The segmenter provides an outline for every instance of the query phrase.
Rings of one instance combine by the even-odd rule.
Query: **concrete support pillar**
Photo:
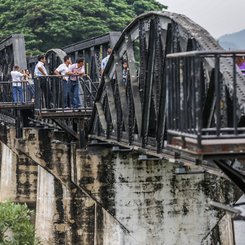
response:
[[[0,201],[7,200],[11,200],[16,202],[25,203],[31,208],[35,208],[36,197],[37,181],[37,164],[29,158],[24,154],[19,151],[15,148],[15,128],[13,127],[8,128],[1,125],[0,128],[0,141],[1,139],[0,146]],[[1,135],[4,133],[6,135]]]
[[[1,144],[1,169],[0,174],[1,172],[0,181],[0,201],[6,200],[10,200],[21,203],[27,203],[31,209],[35,207],[36,198],[37,180],[37,165],[23,154],[17,154],[12,151],[9,147],[2,143]]]
[[[30,208],[35,208],[36,201],[37,187],[37,177],[38,173],[37,168],[37,164],[29,158],[24,155],[25,154],[19,153],[17,156],[17,170],[16,174],[17,186],[17,195],[16,202],[20,202],[28,204]]]
[[[133,239],[135,239],[132,244],[153,244],[157,245],[168,244],[201,244],[206,238],[210,239],[209,234],[219,221],[223,214],[214,210],[209,207],[209,200],[217,200],[223,203],[227,203],[231,200],[235,200],[238,193],[228,180],[204,172],[197,166],[192,166],[181,174],[178,171],[179,165],[165,160],[139,160],[139,154],[135,152],[114,152],[108,147],[96,145],[86,150],[77,150],[76,155],[76,163],[74,168],[76,173],[76,184],[89,190],[99,203],[114,216],[115,219],[128,229]],[[105,232],[103,239],[108,242],[113,240],[112,235],[108,241]],[[120,236],[117,236],[117,241],[120,245]],[[128,241],[124,244],[131,244]],[[106,219],[106,214],[102,220]],[[110,234],[116,234],[115,231]]]
[[[24,135],[23,140],[19,140],[16,145],[17,149],[25,154],[32,159],[39,165],[38,172],[38,177],[36,219],[36,223],[37,235],[43,240],[44,244],[61,244],[108,245],[131,245],[135,244],[124,227],[98,202],[89,191],[76,185],[75,179],[80,177],[77,173],[77,160],[76,151],[73,144],[65,143],[65,138],[60,137],[63,136],[46,129],[23,129]],[[97,160],[94,158],[95,164]]]
[[[49,173],[42,168],[38,166],[38,179],[37,192],[36,215],[36,233],[37,235],[41,240],[44,244],[55,244],[55,237],[53,231],[53,226],[55,211],[55,204],[54,181],[54,177]]]
[[[0,201],[8,200],[12,200],[15,201],[17,193],[16,172],[17,160],[16,156],[10,148],[5,145],[6,144],[1,143],[1,165],[0,186]]]
[[[66,244],[72,244],[72,222],[70,222],[70,206],[71,200],[70,195],[70,191],[63,185],[51,174],[43,168],[39,166],[38,169],[38,189],[37,194],[36,217],[36,231],[37,235],[41,240],[45,244],[50,245],[57,244],[61,245]]]

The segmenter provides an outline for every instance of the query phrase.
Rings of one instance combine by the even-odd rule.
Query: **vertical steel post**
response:
[[[219,76],[220,62],[219,55],[215,54],[215,88],[216,106],[216,135],[219,136],[220,134],[221,120],[220,103],[220,81]]]
[[[236,87],[237,89],[237,84],[236,67],[236,56],[237,55],[233,54],[233,83],[233,120],[234,134],[237,135],[237,121],[236,108],[237,94]]]
[[[171,89],[170,87],[172,82],[171,81],[171,73],[172,75],[171,69],[172,71],[171,62],[172,64],[171,58],[167,58],[166,61],[166,86],[167,104],[167,130],[170,129],[172,129],[172,100]],[[171,135],[167,134],[167,143],[170,143],[170,136]]]
[[[183,131],[187,133],[189,126],[188,121],[189,123],[188,116],[188,107],[187,103],[188,97],[188,90],[187,92],[188,84],[188,79],[187,81],[188,74],[188,70],[187,57],[185,57],[181,60],[183,61],[183,67],[182,71],[183,75],[183,123]]]
[[[197,108],[196,106],[197,112],[197,136],[198,148],[201,149],[202,133],[202,86],[201,81],[202,83],[201,74],[201,66],[202,64],[200,55],[199,55],[197,56],[196,57],[196,90]]]
[[[191,57],[190,73],[191,85],[191,94],[190,94],[192,102],[191,104],[192,104],[191,112],[192,114],[192,133],[197,134],[196,127],[197,129],[196,110],[196,88],[195,83],[196,85],[195,68],[195,57]]]

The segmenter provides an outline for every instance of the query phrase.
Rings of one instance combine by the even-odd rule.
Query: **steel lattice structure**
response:
[[[90,91],[93,96],[97,92],[92,115],[90,121],[89,138],[133,148],[159,157],[170,156],[186,158],[186,150],[195,154],[188,154],[188,161],[203,160],[207,155],[211,158],[216,157],[216,164],[234,180],[241,189],[245,192],[244,177],[234,169],[222,158],[225,153],[230,162],[245,154],[245,144],[242,140],[245,136],[244,118],[245,108],[245,78],[235,65],[236,53],[227,54],[208,32],[185,16],[167,12],[149,12],[138,17],[123,31],[118,41],[119,33],[113,33],[71,45],[66,47],[62,50],[56,49],[49,50],[46,55],[50,75],[62,61],[66,53],[72,56],[73,61],[80,56],[84,56],[86,61],[86,70],[93,79],[88,82],[100,83],[99,90]],[[14,62],[25,69],[26,63],[23,35],[13,35],[0,43],[0,69],[2,80],[7,79]],[[56,122],[59,126],[72,134],[76,139],[87,137],[87,132],[77,124],[76,131],[81,131],[79,136],[64,123],[68,114],[64,112],[58,116],[64,119]],[[102,77],[100,73],[100,62],[109,45],[114,48]],[[218,154],[211,150],[213,142],[207,147],[202,143],[206,140],[218,140]],[[21,135],[20,128],[28,124],[23,113],[22,121],[16,121],[19,136]],[[238,142],[230,148],[220,142],[230,138]],[[36,61],[36,57],[28,59],[28,67],[33,70]],[[54,121],[57,114],[56,108],[52,108],[52,113],[45,116]],[[129,68],[124,76],[122,62],[126,60]],[[14,118],[18,117],[19,109]],[[75,115],[70,113],[69,118]]]
[[[13,65],[16,64],[23,69],[26,69],[27,65],[26,61],[25,46],[24,36],[20,34],[16,34],[8,37],[0,42],[0,80],[4,81],[8,81],[10,78],[10,72],[13,68]]]
[[[143,15],[135,19],[124,31],[115,47],[104,75],[102,81],[97,98],[92,123],[91,134],[110,137],[128,143],[137,142],[141,146],[151,145],[161,150],[165,132],[166,112],[166,55],[173,53],[191,51],[195,50],[204,51],[208,51],[215,50],[224,51],[212,37],[202,28],[184,16],[166,12],[162,13],[152,12]],[[237,84],[238,114],[239,118],[244,114],[245,90],[245,80],[241,73],[237,73]],[[231,60],[227,58],[221,61],[220,68],[225,84],[231,95],[233,90],[231,80],[233,69]],[[127,58],[129,65],[129,78],[127,89],[124,88],[122,81],[122,69],[121,62],[123,58]],[[215,65],[213,61],[207,58],[204,69],[205,71],[205,79],[210,82],[211,78],[211,72]],[[212,111],[206,111],[207,116]]]
[[[201,95],[197,86],[195,90],[188,90],[188,100],[196,102],[199,96],[199,104],[189,104],[191,114],[183,116],[194,118],[188,129],[196,134],[200,133],[207,136],[213,129],[219,137],[221,128],[234,127],[244,127],[245,79],[241,72],[236,70],[234,57],[228,57],[220,58],[219,53],[225,52],[208,32],[193,22],[185,16],[167,12],[151,12],[142,15],[135,19],[123,32],[113,50],[113,54],[110,58],[99,88],[91,121],[90,138],[118,144],[125,147],[133,147],[147,153],[163,156],[172,150],[171,145],[177,143],[172,153],[181,156],[186,146],[186,139],[182,140],[184,136],[180,119],[183,113],[182,103],[183,99],[183,76],[187,81],[194,78],[196,83],[188,83],[192,86],[196,86],[197,79],[203,87]],[[217,52],[215,60],[207,56],[202,59],[201,67],[197,67],[198,63],[187,66],[192,67],[188,77],[184,74],[183,63],[177,56],[168,62],[168,56],[175,53],[191,51]],[[129,73],[126,85],[123,80],[122,73],[122,62],[126,58],[128,62]],[[173,140],[167,140],[173,131],[176,136]],[[215,83],[219,84],[218,92],[213,92]],[[195,159],[201,151],[197,148],[194,158]],[[196,130],[200,123],[203,131]],[[240,149],[235,149],[234,153],[240,153]],[[194,114],[198,109],[199,118]],[[244,178],[240,176],[236,176],[237,179]],[[195,73],[200,75],[196,79]],[[241,189],[245,190],[244,184]],[[235,76],[236,83],[233,82]],[[243,137],[244,131],[240,135]],[[177,144],[178,140],[182,143]],[[222,102],[222,106],[218,105]]]

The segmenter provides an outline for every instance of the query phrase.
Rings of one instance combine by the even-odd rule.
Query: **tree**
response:
[[[0,244],[5,245],[32,245],[40,243],[35,239],[35,232],[34,225],[31,224],[30,220],[31,212],[26,205],[16,204],[8,201],[6,202],[0,203]]]
[[[88,1],[82,0],[58,0],[54,1],[46,0],[1,0],[0,5],[0,27],[1,25],[0,39],[14,33],[23,33],[25,36],[27,50],[33,54],[41,51],[43,52],[55,47],[60,48],[66,45],[83,40],[112,31],[121,31],[138,15],[144,12],[152,10],[162,10],[165,6],[153,0],[138,0],[134,1],[130,0],[92,0]]]

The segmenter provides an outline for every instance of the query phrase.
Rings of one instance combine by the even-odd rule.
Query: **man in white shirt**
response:
[[[21,73],[18,65],[16,65],[13,67],[13,71],[11,71],[12,82],[13,98],[13,102],[16,103],[22,103],[24,102],[23,97],[23,92],[21,80],[23,78],[24,74]]]
[[[69,56],[65,56],[64,59],[64,63],[60,64],[56,69],[54,72],[55,75],[60,75],[62,76],[63,84],[63,106],[64,108],[68,107],[68,96],[71,101],[70,90],[69,77],[67,75],[69,71],[69,66],[72,64],[71,59]]]
[[[107,56],[106,57],[102,59],[101,66],[101,74],[102,76],[107,63],[112,52],[112,49],[110,48],[108,48],[107,52]]]
[[[37,79],[40,85],[41,93],[39,93],[42,99],[44,107],[49,108],[51,100],[51,93],[48,85],[48,81],[46,77],[44,76],[48,76],[47,70],[46,69],[44,65],[45,65],[46,60],[44,55],[39,55],[38,58],[38,62],[35,67],[34,71],[34,75]],[[38,84],[36,84],[35,87],[35,92],[38,92],[39,88]],[[36,98],[38,97],[36,96],[35,96]],[[38,106],[40,106],[39,104]]]
[[[44,65],[46,63],[46,59],[44,55],[39,55],[38,57],[38,61],[37,65],[36,65],[34,70],[34,74],[36,77],[47,76],[48,74],[46,69]]]
[[[80,101],[79,92],[79,76],[81,76],[85,75],[85,71],[84,60],[83,58],[78,58],[76,61],[76,63],[70,66],[67,74],[70,75],[70,83],[71,105],[74,109],[75,108],[81,107],[81,102],[83,107],[83,101]]]

